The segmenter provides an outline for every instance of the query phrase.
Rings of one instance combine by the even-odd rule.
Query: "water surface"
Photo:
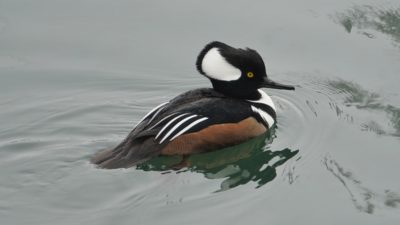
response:
[[[164,2],[142,1],[1,1],[0,9],[0,224],[290,224],[397,224],[400,219],[400,182],[398,178],[400,146],[400,99],[398,85],[400,81],[400,6],[397,1],[352,1],[308,1],[304,2],[274,1],[233,2],[215,1],[172,1]],[[166,170],[164,165],[177,159],[156,159],[138,168],[111,170],[99,169],[89,163],[90,157],[99,150],[118,144],[151,108],[187,90],[210,86],[209,82],[195,71],[194,61],[199,51],[208,41],[219,40],[235,46],[254,48],[264,57],[269,75],[275,80],[296,85],[296,92],[267,90],[278,108],[278,125],[273,132],[244,144],[220,151],[191,157],[189,167],[178,170]]]

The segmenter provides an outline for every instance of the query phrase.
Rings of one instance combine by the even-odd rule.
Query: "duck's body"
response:
[[[293,89],[293,87],[274,83],[266,78],[265,68],[261,58],[254,50],[235,49],[220,42],[212,42],[203,49],[198,58],[197,64],[198,70],[212,81],[213,88],[198,89],[186,92],[169,101],[158,106],[148,113],[138,124],[123,142],[113,149],[100,152],[91,161],[103,168],[113,168],[130,167],[157,155],[185,155],[218,149],[240,143],[265,133],[273,126],[276,120],[276,112],[275,107],[271,99],[266,93],[259,89],[261,83],[270,87],[284,89]],[[249,67],[242,72],[241,63]],[[224,53],[228,55],[233,53],[232,58],[228,58]],[[248,53],[245,57],[238,53]],[[228,62],[233,58],[236,62]],[[245,81],[240,81],[243,77],[243,72]]]

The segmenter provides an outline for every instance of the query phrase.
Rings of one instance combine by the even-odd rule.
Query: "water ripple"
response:
[[[260,194],[267,196],[278,194],[280,189],[289,185],[294,186],[299,185],[309,171],[305,169],[315,162],[320,162],[322,154],[339,151],[330,147],[338,140],[334,138],[338,130],[357,129],[361,132],[370,131],[380,135],[394,135],[398,131],[390,132],[389,128],[396,130],[399,109],[384,103],[379,96],[363,89],[355,84],[340,80],[325,80],[307,76],[297,81],[298,85],[295,92],[268,90],[277,108],[278,121],[276,129],[270,133],[241,145],[210,153],[195,155],[188,159],[188,167],[177,170],[166,167],[167,162],[173,164],[181,159],[172,158],[166,159],[161,157],[140,166],[136,169],[125,169],[109,171],[99,170],[87,161],[98,149],[113,146],[125,136],[147,111],[156,105],[187,89],[195,88],[192,83],[186,80],[156,83],[149,82],[134,91],[127,80],[122,79],[122,88],[107,88],[106,82],[101,80],[92,85],[86,84],[72,92],[62,92],[53,96],[37,95],[26,101],[19,99],[2,101],[2,106],[14,105],[1,113],[6,117],[13,117],[17,123],[6,121],[0,132],[0,151],[3,174],[13,174],[12,178],[0,188],[0,214],[18,209],[27,214],[27,218],[34,218],[34,213],[54,215],[77,215],[84,213],[91,215],[106,215],[111,218],[133,212],[137,215],[155,209],[161,212],[180,209],[190,205],[197,205],[206,208],[211,202],[215,208],[233,207],[237,205],[250,206],[249,199],[258,199]],[[374,195],[382,196],[371,200],[360,198],[367,189],[358,187],[353,180],[345,178],[333,161],[326,160],[325,167],[345,182],[355,199],[354,205],[367,213],[372,210],[368,202],[395,209],[399,203],[397,192],[391,189],[383,193],[373,191]],[[382,115],[387,118],[390,126],[381,125]],[[37,205],[34,211],[28,205]],[[91,218],[80,221],[98,221]],[[17,193],[21,193],[19,197],[11,199]],[[170,85],[175,82],[183,85]]]

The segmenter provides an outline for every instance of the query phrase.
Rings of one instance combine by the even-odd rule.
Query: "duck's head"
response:
[[[259,54],[254,50],[247,48],[246,49],[234,48],[224,43],[215,41],[207,44],[198,56],[196,64],[198,71],[210,79],[215,90],[233,97],[249,99],[257,99],[259,96],[258,88],[270,88],[290,90],[294,90],[294,86],[286,85],[275,82],[268,78],[263,60]]]

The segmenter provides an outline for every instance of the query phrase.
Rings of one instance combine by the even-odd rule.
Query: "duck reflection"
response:
[[[274,133],[270,132],[236,146],[225,148],[220,150],[207,153],[196,154],[186,158],[177,156],[172,157],[162,156],[153,159],[137,166],[137,169],[148,171],[161,171],[170,172],[174,170],[179,170],[176,172],[182,172],[189,171],[201,173],[208,179],[224,179],[221,184],[221,189],[218,191],[226,190],[241,185],[246,184],[252,181],[257,183],[257,188],[273,180],[276,176],[276,168],[283,164],[297,154],[298,150],[293,151],[287,148],[282,150],[274,151],[269,149],[268,145],[274,137]]]
[[[335,81],[329,81],[328,84],[333,90],[338,90],[339,93],[345,93],[344,104],[348,107],[354,107],[361,110],[367,110],[373,112],[379,112],[385,114],[390,121],[389,125],[394,129],[392,130],[387,128],[377,121],[372,120],[366,123],[363,123],[361,126],[363,131],[371,131],[379,135],[387,135],[391,136],[400,137],[400,108],[390,104],[386,104],[382,102],[382,97],[378,94],[367,90],[362,87],[356,83],[342,80]]]
[[[344,12],[336,14],[336,19],[345,29],[349,33],[353,32],[352,31],[355,27],[363,32],[359,32],[372,39],[375,36],[366,31],[369,29],[375,30],[384,34],[391,36],[394,42],[400,43],[400,8],[388,8],[384,9],[375,7],[368,5],[361,6],[355,6],[348,10]]]

